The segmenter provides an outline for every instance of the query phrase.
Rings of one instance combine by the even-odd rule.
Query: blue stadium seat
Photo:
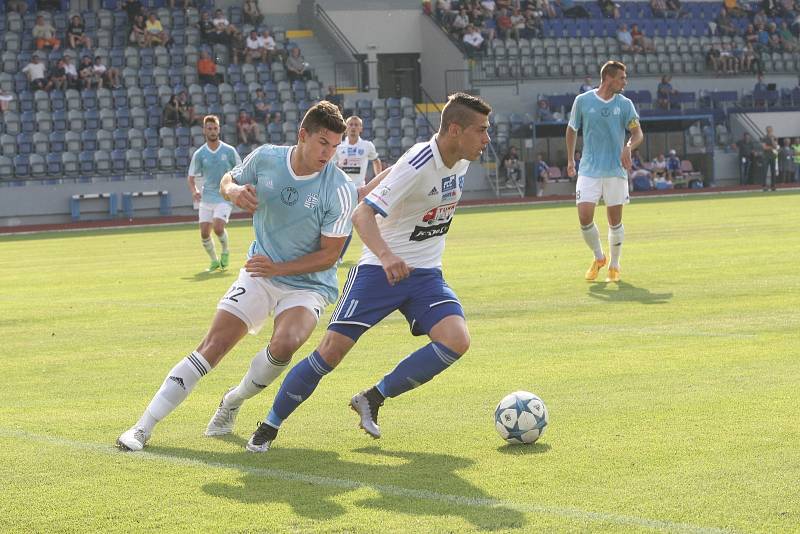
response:
[[[144,166],[144,170],[150,172],[154,172],[158,170],[158,154],[157,149],[153,148],[146,148],[142,153],[143,162]]]
[[[188,147],[183,147],[179,146],[175,151],[176,161],[176,165],[180,170],[180,168],[187,169],[190,163],[190,151]]]
[[[91,109],[84,112],[84,127],[89,130],[95,130],[100,128],[100,123],[99,114],[96,109]]]
[[[116,128],[112,133],[113,141],[115,150],[127,150],[128,146],[128,133],[126,129],[120,128]]]
[[[78,155],[79,165],[79,169],[80,173],[85,174],[93,174],[95,170],[94,159],[94,152],[90,151],[83,151]]]
[[[49,148],[50,152],[59,153],[65,151],[65,135],[63,131],[55,131],[50,133],[49,138]]]
[[[46,159],[47,173],[51,176],[58,176],[63,173],[62,162],[62,157],[60,153],[52,152],[46,155]]]
[[[17,177],[26,177],[30,175],[30,169],[29,158],[28,154],[20,154],[15,156],[13,160],[14,164],[14,172]]]
[[[189,147],[191,144],[191,129],[184,127],[180,127],[176,129],[176,139],[178,147]],[[221,114],[217,114],[218,116]]]
[[[32,133],[23,132],[18,134],[16,138],[16,144],[18,153],[26,155],[31,153],[33,150],[33,142]]]
[[[81,134],[81,139],[82,149],[85,151],[93,151],[97,150],[97,131],[94,129],[86,129]]]
[[[113,150],[110,155],[111,157],[112,171],[116,173],[123,173],[127,170],[126,155],[124,148],[119,150]]]
[[[26,111],[20,114],[21,130],[24,133],[32,133],[36,131],[36,126],[35,115],[33,111]]]
[[[143,131],[145,142],[146,147],[151,148],[158,148],[160,144],[159,139],[158,128],[148,127]]]

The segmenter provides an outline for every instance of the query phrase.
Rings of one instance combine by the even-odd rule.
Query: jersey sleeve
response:
[[[261,160],[259,156],[266,147],[262,146],[252,152],[232,169],[230,173],[236,183],[240,185],[252,184],[255,183],[257,174],[257,162]]]
[[[349,236],[352,230],[352,225],[351,218],[357,202],[358,195],[355,186],[348,180],[337,185],[334,194],[329,195],[329,204],[326,209],[321,230],[322,235],[329,237],[345,237]]]
[[[628,100],[627,104],[627,111],[625,123],[625,129],[629,131],[640,126],[639,119],[639,115],[635,108],[635,106],[632,101]]]
[[[238,152],[235,148],[231,147],[231,149],[233,152],[236,165],[241,165],[242,163],[242,159]]]
[[[395,205],[400,204],[416,183],[419,175],[419,171],[407,161],[402,161],[392,168],[388,175],[363,201],[375,211],[385,217],[387,217]]]
[[[188,171],[188,176],[203,176],[199,155],[200,149],[197,149],[193,154],[190,163]]]
[[[368,150],[367,154],[368,160],[372,161],[379,158],[379,156],[375,147],[373,143],[368,141],[367,146]]]
[[[583,99],[576,97],[573,103],[570,115],[568,126],[575,131],[579,131],[582,125],[581,108],[580,101]]]

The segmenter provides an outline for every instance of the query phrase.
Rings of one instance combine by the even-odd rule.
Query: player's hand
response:
[[[409,276],[411,270],[404,260],[392,253],[388,253],[380,259],[381,261],[388,280],[389,284],[393,286]]]
[[[566,171],[568,176],[572,178],[576,176],[575,161],[570,161],[572,162],[568,162]]]
[[[202,196],[200,192],[195,190],[196,191],[192,193],[192,197],[194,202],[200,202],[202,197]]]
[[[255,187],[251,184],[247,184],[242,186],[230,187],[228,190],[228,196],[236,206],[252,214],[258,207],[258,201]]]
[[[631,170],[632,167],[631,150],[629,146],[624,146],[622,150],[621,157],[621,163],[623,167],[627,170]]]
[[[245,266],[245,270],[253,277],[262,277],[269,278],[279,275],[278,269],[278,265],[273,262],[270,258],[262,255],[256,255],[247,260]]]

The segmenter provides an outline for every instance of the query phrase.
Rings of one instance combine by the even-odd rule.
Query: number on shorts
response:
[[[580,200],[580,190],[577,190],[576,193],[576,200]]]
[[[243,287],[236,286],[234,285],[228,293],[225,298],[237,303],[240,301],[236,298],[243,295],[247,290]]]

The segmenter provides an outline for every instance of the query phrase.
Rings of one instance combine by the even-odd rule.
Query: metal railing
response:
[[[334,75],[336,82],[336,86],[354,84],[359,91],[368,89],[369,78],[366,55],[359,52],[324,9],[318,3],[314,5],[315,23],[327,33],[328,40],[340,48],[341,52],[337,59],[347,59],[343,61],[334,61]]]

